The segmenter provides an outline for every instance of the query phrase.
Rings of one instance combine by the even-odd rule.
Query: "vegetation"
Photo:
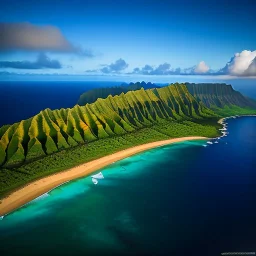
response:
[[[140,82],[142,83],[138,82],[136,83],[124,84],[120,86],[113,87],[99,88],[93,89],[86,92],[81,95],[77,103],[77,104],[82,106],[88,104],[86,103],[91,103],[95,102],[98,98],[103,98],[103,99],[107,98],[107,96],[111,95],[113,96],[128,92],[129,91],[133,91],[138,90],[142,88],[147,89],[155,88],[159,88],[156,84],[150,83]]]
[[[99,99],[94,103],[83,106],[76,105],[73,109],[52,110],[48,109],[42,111],[33,117],[10,126],[3,127],[1,130],[0,145],[0,165],[7,167],[13,167],[38,158],[55,153],[62,150],[82,144],[92,142],[96,140],[125,134],[146,127],[163,123],[164,119],[172,121],[164,126],[173,125],[175,121],[183,121],[202,120],[206,118],[213,118],[218,116],[214,112],[196,101],[194,97],[189,93],[185,85],[173,85],[167,87],[144,90],[130,91],[114,97],[110,95],[105,99]],[[164,131],[168,136],[172,136],[171,128],[167,129],[171,132]]]
[[[233,105],[229,105],[222,108],[213,108],[214,111],[220,115],[224,117],[226,117],[236,115],[255,115],[256,113],[256,112],[255,108],[247,107],[242,108],[242,107],[237,106]]]
[[[82,144],[72,148],[65,149],[54,154],[48,155],[36,160],[37,161],[26,162],[20,166],[9,168],[4,168],[0,169],[0,196],[3,196],[10,191],[31,181],[75,166],[79,164],[93,160],[106,155],[114,153],[127,148],[145,143],[172,138],[195,135],[196,136],[216,136],[218,132],[217,128],[221,127],[213,120],[216,127],[205,124],[203,125],[188,121],[173,122],[175,121],[162,120],[162,122],[153,126],[140,129],[136,131],[113,137],[109,137],[85,144]]]
[[[256,108],[256,102],[244,96],[239,92],[234,90],[231,85],[223,84],[202,84],[186,83],[186,85],[190,93],[199,101],[200,101],[208,107],[211,108],[222,108],[227,106],[231,106],[231,108],[234,106],[244,108]]]
[[[3,195],[13,189],[25,184],[30,181],[112,153],[127,148],[144,143],[171,138],[189,136],[197,136],[214,137],[218,135],[220,126],[216,121],[222,116],[238,114],[255,114],[256,112],[252,105],[254,101],[251,101],[227,86],[227,92],[219,91],[219,86],[213,85],[214,89],[202,91],[200,86],[177,84],[173,84],[162,88],[144,89],[133,91],[114,96],[110,95],[105,99],[100,98],[93,103],[66,109],[55,110],[45,109],[32,118],[10,125],[0,127],[0,195]]]

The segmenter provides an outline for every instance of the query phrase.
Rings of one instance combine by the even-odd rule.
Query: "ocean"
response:
[[[225,252],[256,252],[256,220],[255,216],[256,206],[256,160],[255,156],[256,148],[256,117],[242,117],[234,119],[228,119],[228,136],[220,139],[211,140],[214,144],[209,144],[205,141],[189,141],[160,147],[126,158],[100,170],[105,178],[99,180],[97,185],[93,184],[91,177],[81,178],[67,183],[47,193],[4,217],[0,222],[0,250],[2,255],[114,255],[131,254],[138,255],[142,254],[155,255],[161,254],[182,256],[186,255],[209,256],[215,256]]]
[[[48,108],[52,109],[67,108],[72,108],[77,102],[81,94],[93,88],[118,86],[123,82],[105,82],[100,81],[96,82],[82,81],[73,81],[75,82],[67,81],[26,81],[22,82],[0,81],[0,94],[1,98],[0,103],[0,108],[1,112],[0,117],[0,126],[7,124],[12,124],[21,120],[29,118],[37,114],[42,110]]]

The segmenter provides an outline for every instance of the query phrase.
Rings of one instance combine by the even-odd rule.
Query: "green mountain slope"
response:
[[[77,103],[77,104],[82,106],[88,103],[92,103],[96,101],[99,98],[103,98],[103,99],[107,98],[108,95],[113,95],[111,96],[119,95],[119,94],[134,90],[138,90],[142,88],[147,89],[155,88],[159,88],[156,84],[150,83],[151,82],[147,83],[143,82],[131,83],[128,85],[125,84],[120,86],[114,87],[98,88],[90,90],[82,94],[79,99]]]
[[[135,91],[130,91],[125,94],[123,92],[118,96],[109,96],[105,99],[98,99],[96,102],[82,106],[77,105],[71,109],[66,109],[54,110],[46,109],[42,111],[37,115],[31,118],[9,126],[3,127],[0,131],[0,165],[11,166],[52,154],[65,149],[91,142],[100,139],[123,135],[145,127],[149,127],[161,123],[165,134],[171,137],[167,123],[162,124],[164,120],[174,123],[174,121],[198,121],[218,116],[215,113],[197,101],[188,91],[185,85],[172,85],[166,87],[146,90],[142,89]],[[191,123],[187,123],[186,126],[191,126]],[[161,128],[157,128],[161,133]]]
[[[250,109],[256,108],[256,102],[244,96],[239,92],[234,90],[231,85],[223,84],[203,84],[185,83],[188,90],[196,99],[215,111],[216,112],[222,115],[237,114],[247,114]],[[252,112],[256,112],[253,109]]]

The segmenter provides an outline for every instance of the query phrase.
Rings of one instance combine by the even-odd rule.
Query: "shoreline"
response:
[[[98,159],[90,161],[72,168],[65,170],[55,174],[50,175],[30,183],[19,189],[13,192],[7,196],[1,199],[0,208],[0,218],[17,209],[21,207],[27,203],[57,187],[72,180],[79,178],[88,176],[98,170],[111,164],[115,162],[136,154],[150,149],[170,144],[191,140],[203,140],[212,139],[207,137],[195,136],[176,138],[165,140],[148,143],[122,150],[110,155],[102,157]]]
[[[235,118],[244,117],[248,117],[253,116],[251,117],[256,117],[256,114],[250,114],[246,115],[236,115],[225,117],[222,118],[218,120],[218,123],[223,125],[223,122],[227,119]]]

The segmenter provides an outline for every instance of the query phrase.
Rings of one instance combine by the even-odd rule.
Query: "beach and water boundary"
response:
[[[88,176],[92,174],[100,169],[105,167],[115,162],[136,154],[147,150],[166,145],[174,143],[182,142],[192,140],[204,140],[213,139],[215,138],[210,138],[198,136],[191,136],[189,137],[175,138],[167,140],[160,141],[144,144],[123,150],[113,154],[105,156],[100,158],[77,166],[49,176],[47,176],[38,180],[34,181],[15,191],[14,191],[0,201],[0,215],[3,219],[3,216],[21,207],[29,202],[61,185],[70,181],[76,179]],[[256,117],[256,115],[237,115],[221,118],[217,123],[224,125],[225,120],[232,118],[247,116],[252,116]]]
[[[92,174],[98,170],[111,164],[115,162],[136,154],[147,150],[166,145],[181,142],[192,140],[203,140],[212,139],[207,137],[195,136],[190,136],[188,137],[176,138],[144,144],[123,150],[113,154],[85,163],[61,172],[48,176],[30,183],[22,188],[19,189],[13,192],[1,200],[0,209],[0,216],[4,217],[3,216],[21,207],[29,202],[63,184],[69,181],[79,178],[88,176]]]

